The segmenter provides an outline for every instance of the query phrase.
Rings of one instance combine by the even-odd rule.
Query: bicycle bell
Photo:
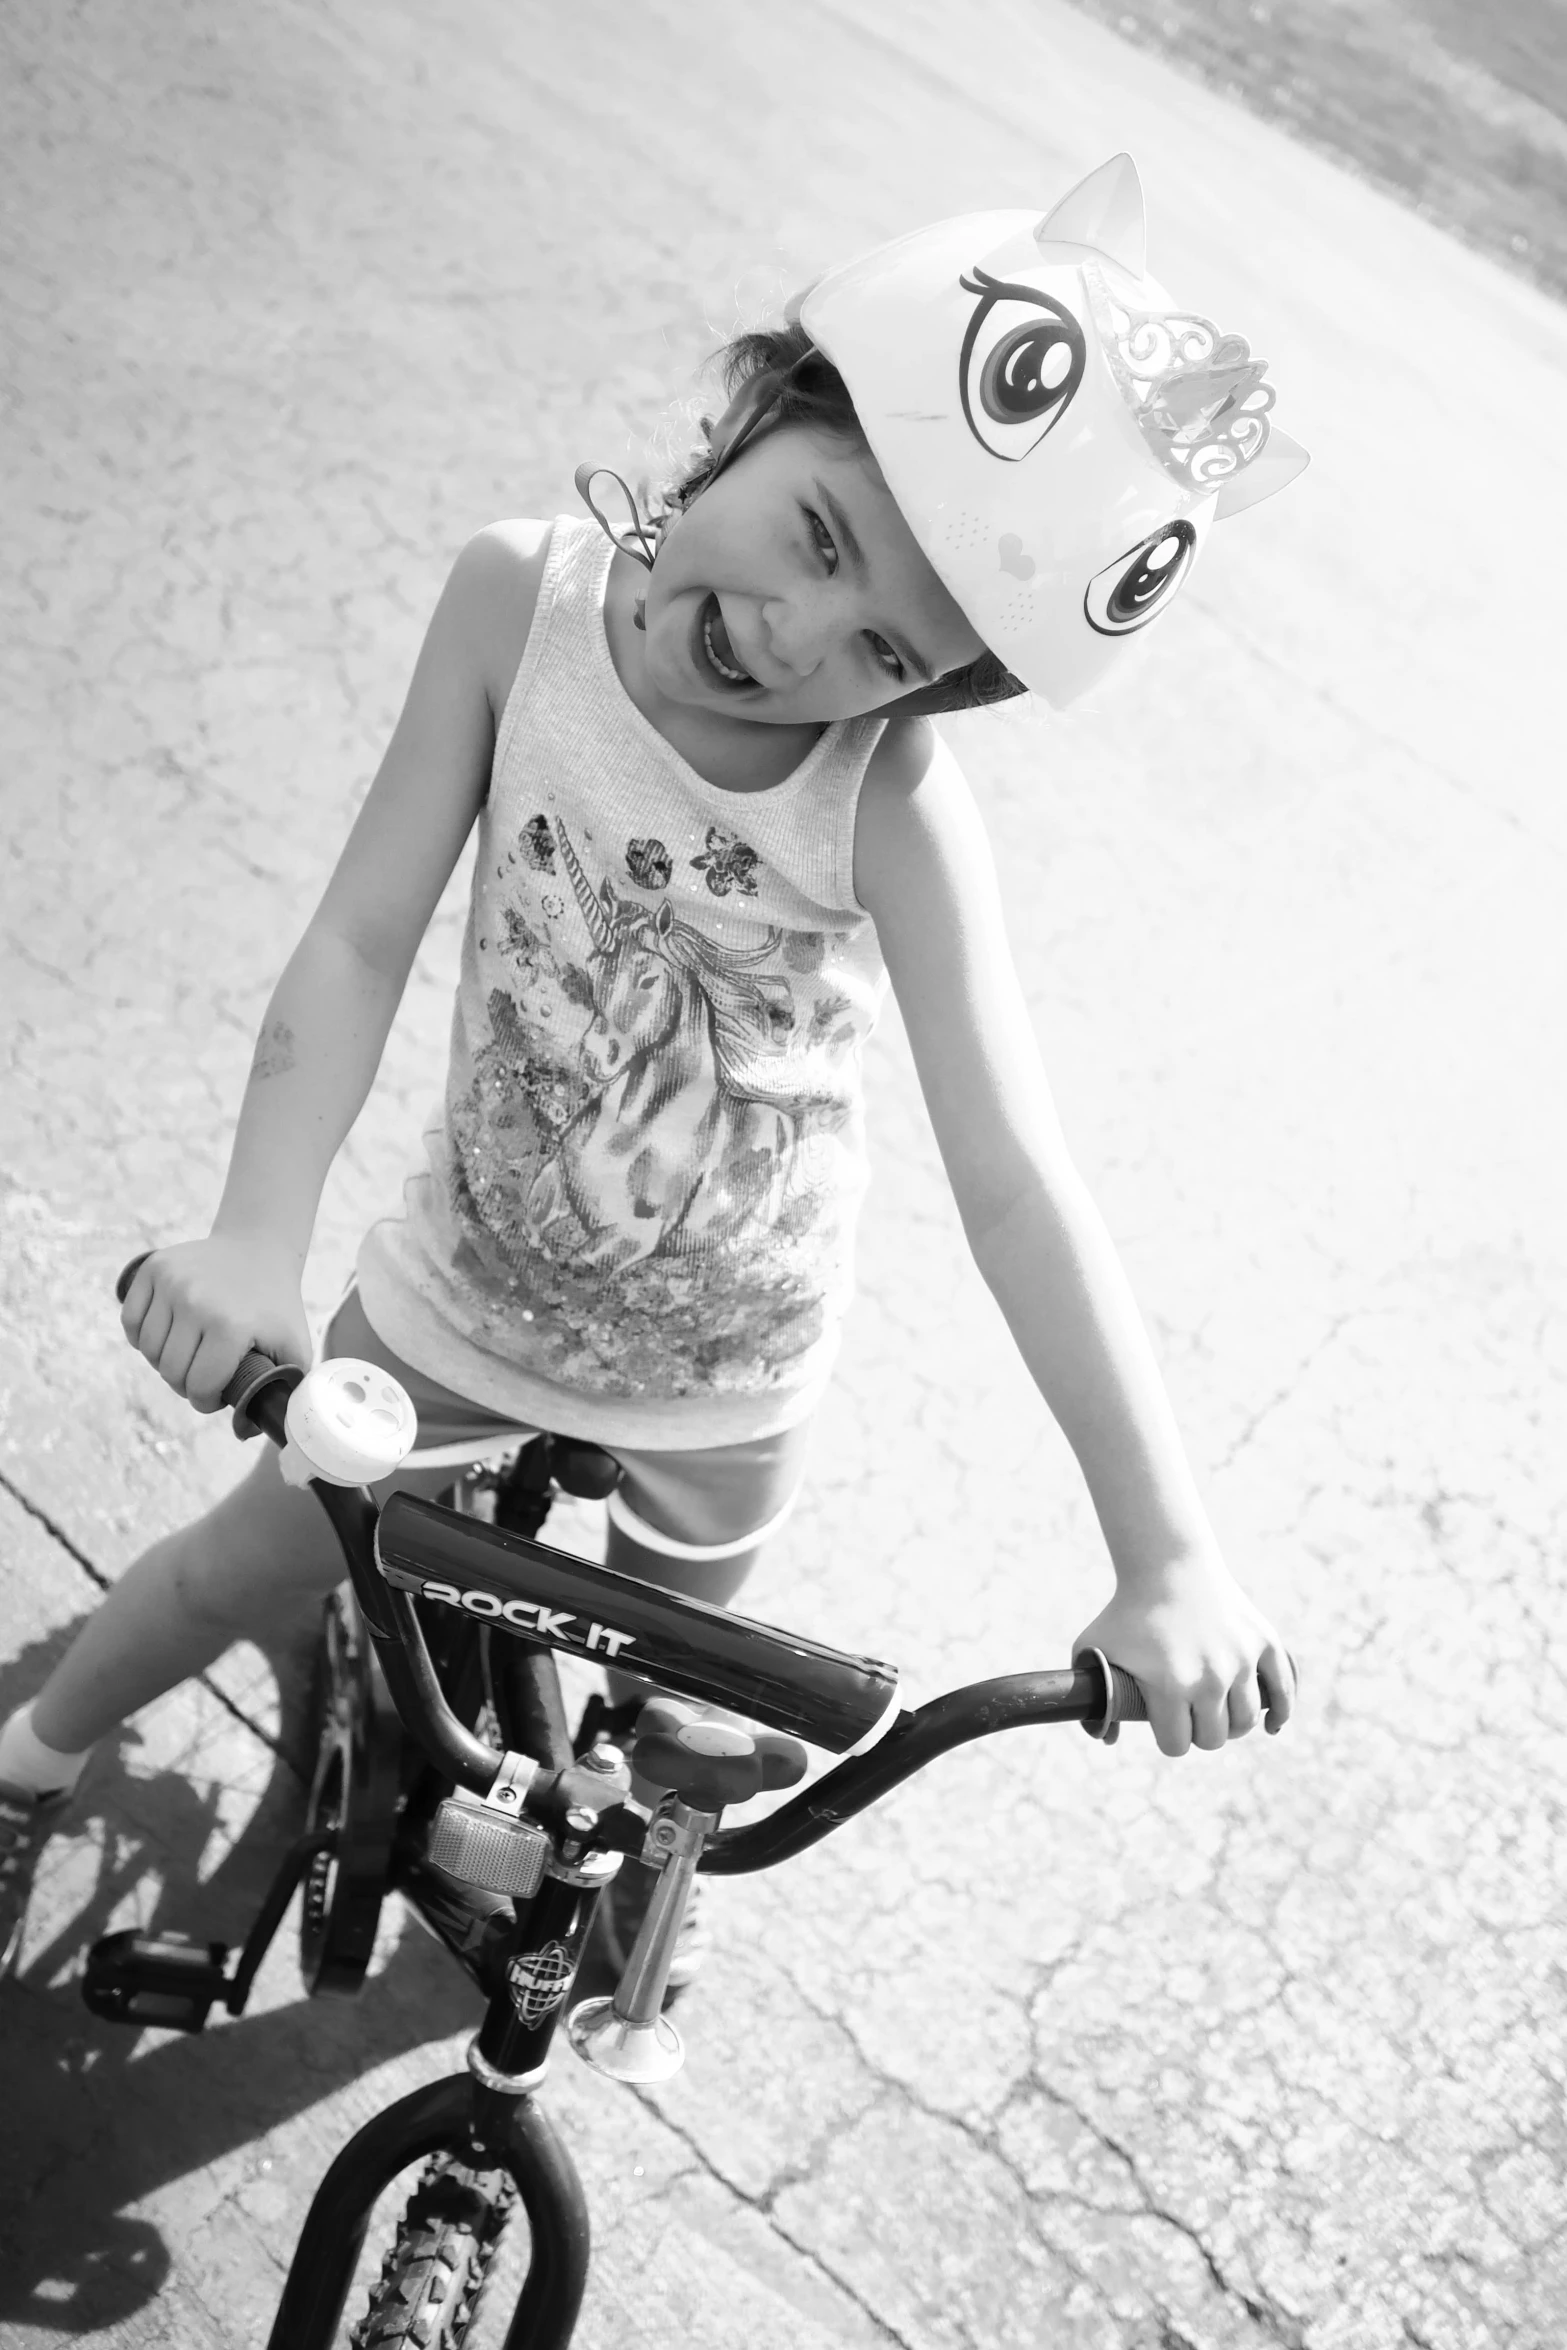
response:
[[[300,1487],[312,1479],[343,1487],[374,1483],[394,1473],[417,1441],[417,1419],[411,1400],[399,1382],[371,1363],[344,1357],[320,1363],[305,1375],[289,1396],[286,1414],[287,1443],[278,1463],[286,1483]]]

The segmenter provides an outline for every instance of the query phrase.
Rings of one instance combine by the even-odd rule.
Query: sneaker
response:
[[[18,1964],[35,1873],[46,1840],[55,1832],[72,1797],[69,1789],[42,1795],[0,1783],[0,1981],[14,1973]]]
[[[628,1961],[660,1873],[633,1858],[628,1858],[601,1898],[593,1927],[591,1947],[595,1958],[612,1971],[617,1979]],[[665,2002],[686,1989],[700,1973],[713,1945],[708,1880],[698,1875],[692,1886],[673,1955]]]

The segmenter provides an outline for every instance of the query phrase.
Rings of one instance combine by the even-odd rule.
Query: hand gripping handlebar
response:
[[[282,1364],[256,1349],[248,1349],[222,1393],[222,1406],[234,1414],[234,1434],[245,1442],[262,1433],[260,1426],[249,1416],[248,1407],[266,1388],[276,1387],[283,1399],[305,1376],[300,1367]],[[126,1264],[115,1282],[116,1301],[123,1305],[135,1278],[154,1251],[145,1249]]]
[[[374,1484],[395,1472],[417,1440],[417,1418],[404,1388],[376,1364],[340,1357],[304,1370],[249,1349],[222,1393],[221,1402],[234,1413],[234,1433],[244,1441],[265,1430],[283,1445],[281,1468],[286,1481],[297,1486],[313,1480],[346,1487]],[[254,1409],[268,1391],[275,1391],[274,1408],[283,1407],[283,1433]],[[116,1286],[122,1304],[148,1251],[125,1267]]]

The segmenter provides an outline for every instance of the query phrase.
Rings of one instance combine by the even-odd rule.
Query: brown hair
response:
[[[769,425],[805,424],[869,446],[843,378],[797,322],[775,329],[758,329],[736,336],[718,356],[719,372],[730,398],[743,391],[752,391]],[[980,708],[1019,695],[1028,689],[988,650],[972,662],[884,707],[903,715],[930,715]],[[664,493],[667,510],[680,511],[693,500],[712,477],[716,461],[710,453],[699,460]]]

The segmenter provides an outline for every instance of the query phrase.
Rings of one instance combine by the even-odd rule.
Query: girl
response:
[[[890,974],[971,1248],[1088,1480],[1116,1574],[1116,1595],[1083,1634],[1143,1682],[1159,1747],[1174,1756],[1289,1719],[1293,1677],[1277,1637],[1224,1567],[1113,1247],[1065,1151],[1005,943],[995,878],[975,807],[928,717],[1036,687],[1061,706],[1106,670],[1179,588],[1213,520],[1275,489],[1306,460],[1269,422],[1272,394],[1243,342],[1174,307],[1144,272],[1141,188],[1124,156],[1097,171],[1048,215],[976,215],[905,238],[821,280],[783,331],[743,336],[727,353],[730,399],[703,461],[624,545],[573,519],[493,527],[461,552],[433,617],[395,734],[333,878],[267,1009],[213,1230],[146,1259],[123,1304],[125,1334],[180,1396],[211,1412],[246,1348],[310,1360],[299,1286],[323,1180],[369,1089],[414,953],[472,825],[480,833],[444,1104],[400,1216],[372,1230],[325,1348],[384,1364],[412,1393],[422,1447],[395,1485],[436,1492],[456,1459],[542,1427],[598,1441],[622,1460],[608,1555],[616,1569],[725,1603],[789,1505],[850,1285],[850,1234],[863,1178],[859,1057]],[[342,1567],[326,1518],[265,1449],[236,1492],[130,1569],[35,1698],[0,1731],[1,1938],[15,1955],[33,1864],[95,1740],[300,1594],[329,1589]]]

